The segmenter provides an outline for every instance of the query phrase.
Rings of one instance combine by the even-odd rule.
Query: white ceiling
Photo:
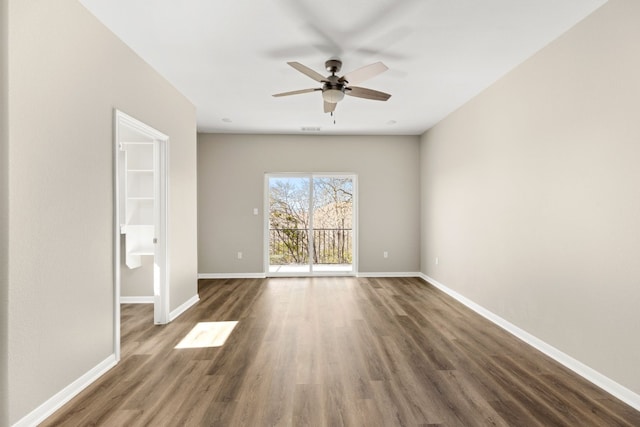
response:
[[[603,4],[605,0],[208,0],[80,0],[90,11],[188,98],[197,108],[199,132],[240,133],[301,133],[303,127],[320,128],[319,134],[421,134]],[[358,85],[393,94],[386,102],[347,97],[337,105],[335,118],[323,113],[321,94],[317,92],[277,98],[270,96],[275,93],[317,87],[321,85],[287,65],[287,61],[297,61],[325,75],[324,61],[334,56],[343,60],[342,74],[380,60],[390,67],[388,71]]]

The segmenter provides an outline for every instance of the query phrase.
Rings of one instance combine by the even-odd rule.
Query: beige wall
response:
[[[9,243],[9,418],[14,423],[113,354],[113,200],[112,125],[113,109],[118,108],[170,136],[170,213],[171,310],[196,294],[196,152],[195,109],[187,100],[112,34],[75,0],[48,2],[32,0],[9,0],[10,143],[9,150],[9,220],[11,224]]]
[[[7,362],[8,344],[8,235],[9,231],[8,216],[8,57],[8,0],[0,0],[0,425],[8,425],[8,366]]]
[[[394,136],[361,136],[239,135],[199,134],[198,139],[198,262],[198,273],[263,273],[263,206],[264,174],[268,172],[352,172],[358,174],[359,242],[359,272],[416,272],[419,268],[419,137]],[[260,209],[260,215],[255,217],[252,213],[254,206]],[[241,261],[236,258],[237,251],[242,251],[244,256]],[[389,251],[389,258],[383,259],[383,251]]]
[[[637,334],[640,329],[640,166],[640,78],[640,2],[633,0],[610,0],[606,5],[424,135],[421,144],[422,197],[422,272],[635,392],[640,394],[640,341]]]

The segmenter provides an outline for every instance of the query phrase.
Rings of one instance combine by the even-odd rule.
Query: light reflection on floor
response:
[[[199,322],[182,340],[174,349],[196,348],[217,347],[222,347],[239,321],[219,321],[217,322]]]

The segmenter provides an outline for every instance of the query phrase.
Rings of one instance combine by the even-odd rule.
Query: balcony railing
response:
[[[309,230],[305,229],[279,228],[270,228],[270,242],[269,253],[270,265],[309,264]],[[319,228],[313,230],[312,238],[313,248],[313,264],[352,264],[352,229],[338,228]]]

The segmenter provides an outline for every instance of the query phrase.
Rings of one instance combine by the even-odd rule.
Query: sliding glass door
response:
[[[355,214],[356,176],[348,174],[267,174],[265,181],[266,199],[268,203],[265,239],[266,267],[268,275],[321,275],[354,274],[356,270],[354,264],[356,258],[355,231]]]
[[[309,212],[311,201],[311,178],[304,176],[268,176],[268,198],[269,203],[268,220],[268,273],[310,273],[311,269],[309,251],[311,235],[309,231],[311,225],[310,221]]]
[[[312,219],[312,260],[311,267],[313,271],[324,272],[353,272],[353,178],[346,176],[317,176],[313,178]]]

